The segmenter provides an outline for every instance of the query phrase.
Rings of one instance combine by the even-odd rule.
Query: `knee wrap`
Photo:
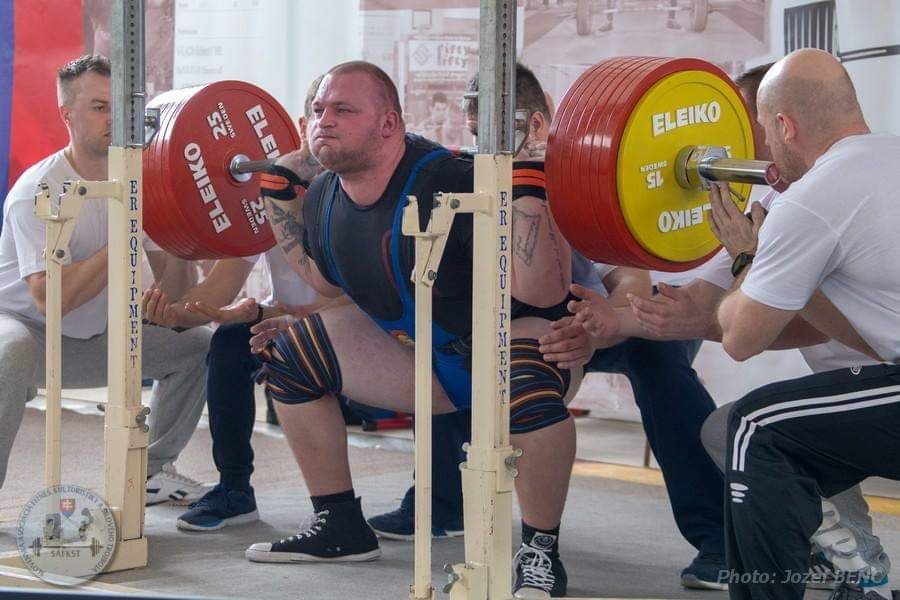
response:
[[[315,400],[329,393],[338,394],[342,388],[342,378],[337,358],[321,319],[316,313],[297,322],[287,330],[280,333],[260,355],[263,365],[257,378],[258,382],[265,381],[266,388],[274,400],[288,404],[297,404]]]
[[[570,383],[570,375],[568,370],[561,370],[555,365],[544,361],[538,349],[539,345],[536,339],[514,339],[511,343],[510,388],[510,430],[514,435],[538,430],[562,421],[570,416],[563,401]]]

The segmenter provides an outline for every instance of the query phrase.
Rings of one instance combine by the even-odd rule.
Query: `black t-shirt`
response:
[[[411,280],[415,259],[414,238],[405,236],[397,227],[399,271],[402,281],[396,281],[392,251],[393,229],[398,203],[407,193],[419,199],[420,219],[424,226],[430,216],[430,199],[438,192],[471,192],[473,188],[473,164],[471,159],[446,155],[430,161],[419,170],[409,191],[404,194],[404,188],[416,163],[423,157],[442,147],[419,136],[407,134],[405,153],[379,200],[371,206],[362,207],[354,203],[342,188],[337,175],[329,171],[320,175],[311,183],[304,200],[303,214],[305,223],[304,246],[324,277],[332,284],[340,287],[365,311],[374,317],[385,320],[396,320],[402,317],[401,284],[414,296],[414,287]],[[456,215],[443,255],[433,293],[433,316],[435,323],[454,336],[467,336],[471,329],[472,261],[472,215],[461,213]],[[334,198],[328,232],[323,230],[324,215],[333,192]],[[331,256],[336,274],[326,258],[326,234]]]

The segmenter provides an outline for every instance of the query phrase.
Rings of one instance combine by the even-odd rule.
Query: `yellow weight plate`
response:
[[[750,120],[741,98],[731,83],[711,72],[687,69],[665,76],[649,88],[636,104],[627,121],[619,147],[617,163],[617,193],[623,217],[635,240],[650,254],[674,263],[690,262],[706,256],[719,245],[709,226],[708,192],[682,189],[676,181],[674,166],[679,151],[687,145],[707,145],[724,146],[733,158],[754,158],[754,144]],[[745,199],[749,197],[751,185],[747,184],[731,184],[732,189]]]

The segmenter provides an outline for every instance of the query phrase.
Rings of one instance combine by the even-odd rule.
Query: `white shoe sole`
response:
[[[306,554],[298,553],[291,553],[264,551],[253,550],[249,549],[245,551],[245,557],[252,562],[275,563],[318,562],[362,562],[374,560],[381,556],[381,550],[379,548],[369,552],[360,554],[331,558],[324,558]]]
[[[711,582],[705,581],[695,577],[682,577],[681,582],[682,587],[689,589],[728,591],[728,584],[724,583]]]
[[[381,531],[373,528],[373,530],[379,538],[397,541],[403,541],[407,542],[414,541],[414,535],[396,534],[396,533]],[[460,530],[447,530],[444,535],[438,536],[432,536],[433,539],[439,539],[460,537],[464,535],[464,531]]]
[[[189,523],[179,518],[176,522],[176,526],[179,530],[201,532],[216,531],[228,526],[244,524],[259,520],[259,514],[257,509],[252,512],[224,519],[219,523],[214,526],[200,526]]]

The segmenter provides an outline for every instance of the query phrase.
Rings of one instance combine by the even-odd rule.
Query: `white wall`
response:
[[[875,131],[882,131],[900,134],[900,55],[849,61],[844,63],[857,89],[858,96],[869,125]],[[900,3],[896,0],[836,0],[836,27],[837,50],[842,53],[863,49],[893,45],[900,45]],[[809,4],[812,0],[769,0],[769,18],[770,53],[755,58],[751,64],[759,64],[780,59],[784,53],[783,13],[785,8]]]
[[[174,87],[179,88],[226,79],[235,79],[247,81],[265,89],[284,105],[293,116],[301,115],[306,94],[310,81],[339,62],[362,58],[362,40],[358,12],[359,0],[242,0],[178,0],[175,13],[175,42]]]

